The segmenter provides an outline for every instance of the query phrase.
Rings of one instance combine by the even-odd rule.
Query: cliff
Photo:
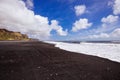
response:
[[[0,40],[29,40],[28,36],[26,34],[22,34],[19,32],[7,31],[9,30],[4,29],[0,29]]]

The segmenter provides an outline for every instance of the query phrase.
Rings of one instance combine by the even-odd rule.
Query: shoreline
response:
[[[46,41],[46,43],[52,44],[56,45],[54,46],[57,47],[63,50],[65,50],[71,52],[79,53],[82,54],[80,53],[87,55],[94,56],[107,59],[111,61],[119,62],[120,64],[120,61],[119,56],[120,58],[119,54],[120,50],[119,47],[120,49],[120,44],[108,43],[91,43],[87,42],[81,43],[73,43],[59,42],[50,42]]]
[[[76,53],[63,50],[60,49],[53,46],[55,45],[51,44],[45,43],[38,41],[24,41],[22,42],[6,42],[4,43],[0,42],[0,80],[42,80],[114,80],[120,80],[120,63],[111,61],[107,59],[101,58],[94,56],[87,55],[83,54]]]

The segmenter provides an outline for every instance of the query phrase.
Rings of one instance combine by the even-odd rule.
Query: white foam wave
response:
[[[120,44],[108,43],[84,43],[86,42],[78,44],[71,43],[57,42],[48,42],[46,43],[55,44],[55,47],[60,47],[58,48],[73,52],[82,53],[84,54],[97,56],[109,59],[113,61],[115,61],[120,62]]]

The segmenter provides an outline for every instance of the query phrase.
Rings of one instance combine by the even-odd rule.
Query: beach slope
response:
[[[49,44],[37,41],[2,41],[4,42],[0,42],[0,80],[120,80],[120,63],[115,62],[105,59],[93,56],[92,56],[81,54],[70,52],[54,47],[54,45]]]

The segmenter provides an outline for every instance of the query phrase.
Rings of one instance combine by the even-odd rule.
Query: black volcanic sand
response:
[[[120,63],[109,61],[109,60],[97,57],[80,54],[61,50],[59,48],[55,48],[54,45],[52,45],[36,41],[21,42],[17,41],[19,42],[0,42],[0,80],[120,80]]]

